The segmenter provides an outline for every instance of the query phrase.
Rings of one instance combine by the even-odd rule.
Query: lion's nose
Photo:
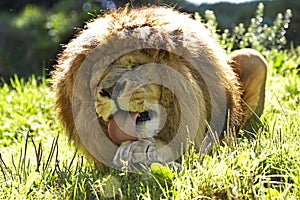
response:
[[[126,88],[126,85],[128,85],[128,81],[124,80],[120,81],[118,81],[112,92],[113,92],[112,95],[113,95],[112,97],[116,99],[119,95],[120,97],[120,93]]]
[[[147,111],[143,112],[139,113],[139,114],[136,120],[136,123],[147,121],[151,120],[152,116],[151,118],[151,114],[150,111]]]
[[[125,110],[127,110],[133,112],[141,112],[145,110],[145,104],[144,106],[145,96],[145,88],[139,85],[138,83],[130,81],[125,80],[118,84],[117,84],[113,93],[113,99],[115,99],[120,109]]]

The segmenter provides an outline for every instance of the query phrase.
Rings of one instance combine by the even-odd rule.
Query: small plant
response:
[[[232,29],[232,31],[226,29],[221,33],[218,29],[218,24],[213,11],[206,11],[203,20],[199,14],[200,13],[195,13],[195,19],[198,20],[204,21],[206,26],[211,33],[219,42],[224,49],[229,53],[236,49],[247,48],[253,48],[260,52],[266,57],[269,62],[270,66],[273,66],[274,72],[280,73],[285,75],[291,73],[299,73],[300,69],[300,47],[293,48],[293,44],[290,50],[285,49],[287,41],[285,35],[289,25],[292,15],[292,11],[289,9],[286,10],[285,14],[279,13],[272,23],[267,25],[264,21],[264,3],[259,3],[257,8],[255,17],[251,18],[249,26],[247,27],[242,23],[239,24]]]
[[[221,36],[217,36],[221,44],[226,50],[228,53],[235,49],[246,48],[246,47],[255,49],[261,52],[268,50],[275,49],[281,50],[285,48],[286,42],[285,33],[286,35],[286,30],[289,26],[290,20],[292,16],[292,12],[289,8],[284,15],[279,13],[276,18],[271,25],[266,24],[263,19],[264,15],[264,4],[259,2],[257,9],[255,17],[250,20],[250,24],[247,29],[243,23],[239,24],[233,28],[231,33],[228,29],[224,30]],[[204,19],[206,25],[213,35],[221,32],[217,29],[218,25],[213,11],[206,11]],[[201,19],[198,14],[196,14],[195,19]]]

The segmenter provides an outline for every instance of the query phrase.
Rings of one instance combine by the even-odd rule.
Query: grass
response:
[[[128,174],[112,170],[105,174],[97,170],[93,162],[83,157],[67,140],[63,134],[63,130],[55,118],[52,108],[53,104],[53,95],[45,79],[38,81],[33,77],[26,82],[16,77],[12,80],[10,85],[4,84],[0,89],[0,110],[1,114],[0,127],[0,154],[0,199],[101,199],[105,198],[120,199],[216,199],[296,199],[300,197],[300,128],[300,103],[300,77],[297,73],[298,57],[289,51],[285,51],[270,54],[270,65],[267,84],[265,110],[262,119],[264,126],[253,139],[242,138],[238,140],[234,140],[222,146],[216,146],[212,154],[201,158],[192,151],[183,157],[181,170],[171,169],[157,164],[152,167],[152,174]],[[281,68],[271,67],[283,57],[287,60],[281,62]],[[284,67],[285,71],[279,71]]]

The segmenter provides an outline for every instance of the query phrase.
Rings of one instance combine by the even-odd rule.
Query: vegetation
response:
[[[101,0],[79,0],[75,1],[71,0],[25,0],[21,1],[17,0],[2,0],[0,3],[0,77],[7,81],[16,74],[19,76],[27,78],[34,74],[37,76],[48,76],[56,61],[56,56],[62,49],[62,44],[66,44],[74,34],[84,27],[84,22],[104,12],[101,6]],[[219,27],[222,32],[226,29],[232,31],[237,24],[243,23],[246,28],[251,23],[248,19],[252,17],[258,2],[254,1],[240,4],[223,3],[211,4],[203,4],[199,6],[189,3],[184,0],[145,0],[141,1],[119,0],[114,0],[118,7],[122,7],[126,4],[130,2],[132,6],[150,5],[152,4],[169,5],[185,12],[193,13],[198,11],[202,16],[208,10],[214,10],[216,14]],[[284,12],[287,8],[292,8],[294,13],[293,19],[289,25],[286,36],[287,40],[287,45],[293,44],[298,45],[300,42],[298,37],[300,28],[299,18],[300,14],[300,5],[299,1],[291,0],[263,0],[265,7],[265,14],[262,22],[272,25],[274,16],[279,12]]]
[[[71,0],[60,0],[62,1],[51,2],[53,3],[52,7],[47,9],[44,7],[33,4],[27,4],[19,11],[12,10],[12,12],[3,11],[0,7],[0,37],[4,38],[0,40],[0,76],[5,78],[13,76],[14,73],[27,78],[34,74],[40,76],[48,74],[55,62],[56,56],[62,49],[60,44],[65,44],[72,36],[76,27],[83,27],[83,22],[98,15],[102,12],[99,2],[91,3],[89,1],[79,0],[75,3]]]
[[[192,150],[182,157],[181,169],[169,168],[156,163],[151,166],[151,173],[130,174],[113,170],[106,173],[99,172],[95,167],[93,162],[86,159],[65,138],[62,127],[57,121],[52,110],[53,102],[53,95],[46,79],[37,80],[34,76],[27,81],[16,77],[7,84],[2,84],[0,91],[0,199],[138,199],[288,199],[297,199],[300,195],[300,111],[300,77],[299,73],[300,57],[300,47],[285,49],[285,33],[291,14],[289,10],[283,15],[278,15],[271,27],[262,23],[263,5],[260,4],[255,17],[247,28],[242,24],[238,25],[232,32],[227,31],[220,35],[217,29],[217,24],[213,13],[209,12],[203,20],[197,14],[199,20],[205,21],[208,27],[228,52],[241,47],[250,47],[258,49],[265,55],[269,63],[265,110],[261,119],[264,125],[256,134],[253,139],[230,137],[221,145],[216,145],[212,153],[201,158]]]

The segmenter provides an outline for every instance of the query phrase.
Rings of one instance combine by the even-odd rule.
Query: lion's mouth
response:
[[[151,120],[151,112],[147,111],[139,113],[133,113],[128,111],[124,111],[120,110],[114,114],[113,118],[109,121],[108,128],[109,138],[110,136],[111,140],[117,144],[120,144],[125,141],[130,140],[138,140],[137,126],[143,122]]]

